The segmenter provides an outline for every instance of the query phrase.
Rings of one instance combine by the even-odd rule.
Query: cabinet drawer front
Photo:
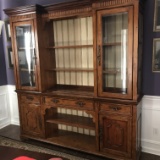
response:
[[[55,106],[55,107],[57,106],[61,106],[65,107],[65,106],[78,109],[84,109],[93,110],[93,101],[85,100],[81,100],[80,98],[80,100],[64,99],[53,97],[45,97],[45,104]]]
[[[40,97],[39,96],[27,95],[21,95],[20,97],[20,101],[24,103],[31,103],[36,104],[40,104]]]
[[[101,103],[100,106],[100,112],[103,111],[105,111],[115,113],[129,115],[133,114],[132,113],[132,106],[130,105],[114,104],[112,103]]]

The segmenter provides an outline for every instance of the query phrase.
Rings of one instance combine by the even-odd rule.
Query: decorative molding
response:
[[[22,20],[26,19],[24,20],[32,19],[36,18],[36,14],[32,13],[34,14],[22,15],[18,16],[14,16],[10,17],[10,20],[14,22],[14,21],[18,21],[24,19]]]
[[[143,97],[142,101],[142,105],[143,109],[148,110],[155,110],[160,111],[160,106],[159,108],[160,100],[160,96],[147,96],[147,95]]]
[[[21,15],[24,14],[22,15],[26,14],[27,16],[27,14],[38,13],[42,13],[46,12],[43,6],[39,5],[35,4],[37,5],[24,6],[18,7],[11,9],[4,9],[4,12],[8,15],[10,16],[15,15],[13,16],[17,15]]]
[[[45,7],[46,11],[51,12],[53,12],[63,10],[70,10],[74,9],[83,8],[87,6],[90,6],[91,7],[93,2],[92,1],[94,0],[86,0],[80,1],[76,0],[74,1],[68,2],[64,2],[51,5],[49,5]]]
[[[134,2],[136,0],[110,0],[106,1],[102,1],[98,2],[98,1],[95,3],[93,3],[93,8],[97,9],[96,8],[106,7],[110,7],[114,5],[115,6],[116,5],[129,4]]]
[[[149,153],[157,155],[160,155],[160,142],[155,141],[151,140],[142,139],[141,141],[142,147],[143,145],[142,150],[144,152]]]
[[[67,16],[71,15],[72,16],[80,14],[87,14],[92,13],[92,8],[90,7],[82,7],[84,8],[80,8],[68,10],[56,11],[54,13],[54,11],[48,14],[49,19],[54,18],[58,18],[63,16]]]

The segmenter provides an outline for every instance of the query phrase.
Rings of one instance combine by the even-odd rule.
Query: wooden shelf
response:
[[[48,141],[53,143],[56,144],[64,146],[64,145],[70,148],[76,149],[78,148],[80,150],[85,150],[95,152],[96,150],[96,141],[95,136],[91,136],[77,133],[73,132],[59,130],[58,132],[53,135],[53,137],[49,138],[47,138]]]
[[[89,129],[95,130],[95,125],[92,120],[93,119],[85,117],[72,115],[62,114],[57,114],[57,115],[54,119],[50,119],[45,122],[49,123],[62,124],[63,124],[71,126],[84,128]]]
[[[94,95],[94,87],[92,86],[86,86],[70,85],[56,85],[55,87],[50,89],[46,91],[46,94],[61,95],[66,96],[70,95],[74,95],[76,97],[87,97],[92,98]]]
[[[25,48],[27,47],[19,47],[18,50],[27,50],[25,49],[29,50],[28,49],[32,50],[36,48],[30,47]]]
[[[71,46],[67,45],[69,46],[51,46],[46,48],[49,49],[58,49],[71,48],[82,48],[93,47],[93,45],[69,45]]]
[[[115,42],[111,43],[103,43],[103,46],[117,46],[123,44],[120,42]]]
[[[29,69],[21,68],[20,67],[20,71],[24,71],[29,72]],[[32,69],[31,71],[34,72],[36,71]]]
[[[110,69],[106,70],[108,69],[104,70],[103,69],[103,74],[116,74],[121,73],[120,69],[116,69],[108,70]]]
[[[123,88],[109,87],[105,87],[103,88],[104,92],[117,93],[126,94],[127,92],[127,88]]]
[[[95,69],[81,68],[56,68],[54,69],[48,69],[48,71],[66,71],[71,72],[75,71],[76,72],[93,72],[94,70]]]

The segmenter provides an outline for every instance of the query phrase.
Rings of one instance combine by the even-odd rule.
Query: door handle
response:
[[[101,47],[102,46],[98,45],[97,52],[97,60],[99,67],[101,64]]]

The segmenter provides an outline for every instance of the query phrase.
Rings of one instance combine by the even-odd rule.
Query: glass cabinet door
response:
[[[126,98],[131,99],[132,97],[132,53],[133,31],[133,16],[132,11],[133,13],[132,7],[128,7],[124,8],[115,9],[104,11],[103,10],[98,12],[98,29],[97,54],[98,76],[98,94],[99,96],[103,96],[115,98]]]
[[[14,27],[14,38],[16,39],[15,44],[16,52],[16,56],[17,74],[18,78],[17,79],[18,84],[18,88],[23,89],[33,90],[37,90],[38,86],[37,80],[36,65],[36,60],[37,56],[36,55],[35,42],[34,35],[33,22],[31,21],[25,21],[27,22],[23,22],[15,23],[13,29]]]

